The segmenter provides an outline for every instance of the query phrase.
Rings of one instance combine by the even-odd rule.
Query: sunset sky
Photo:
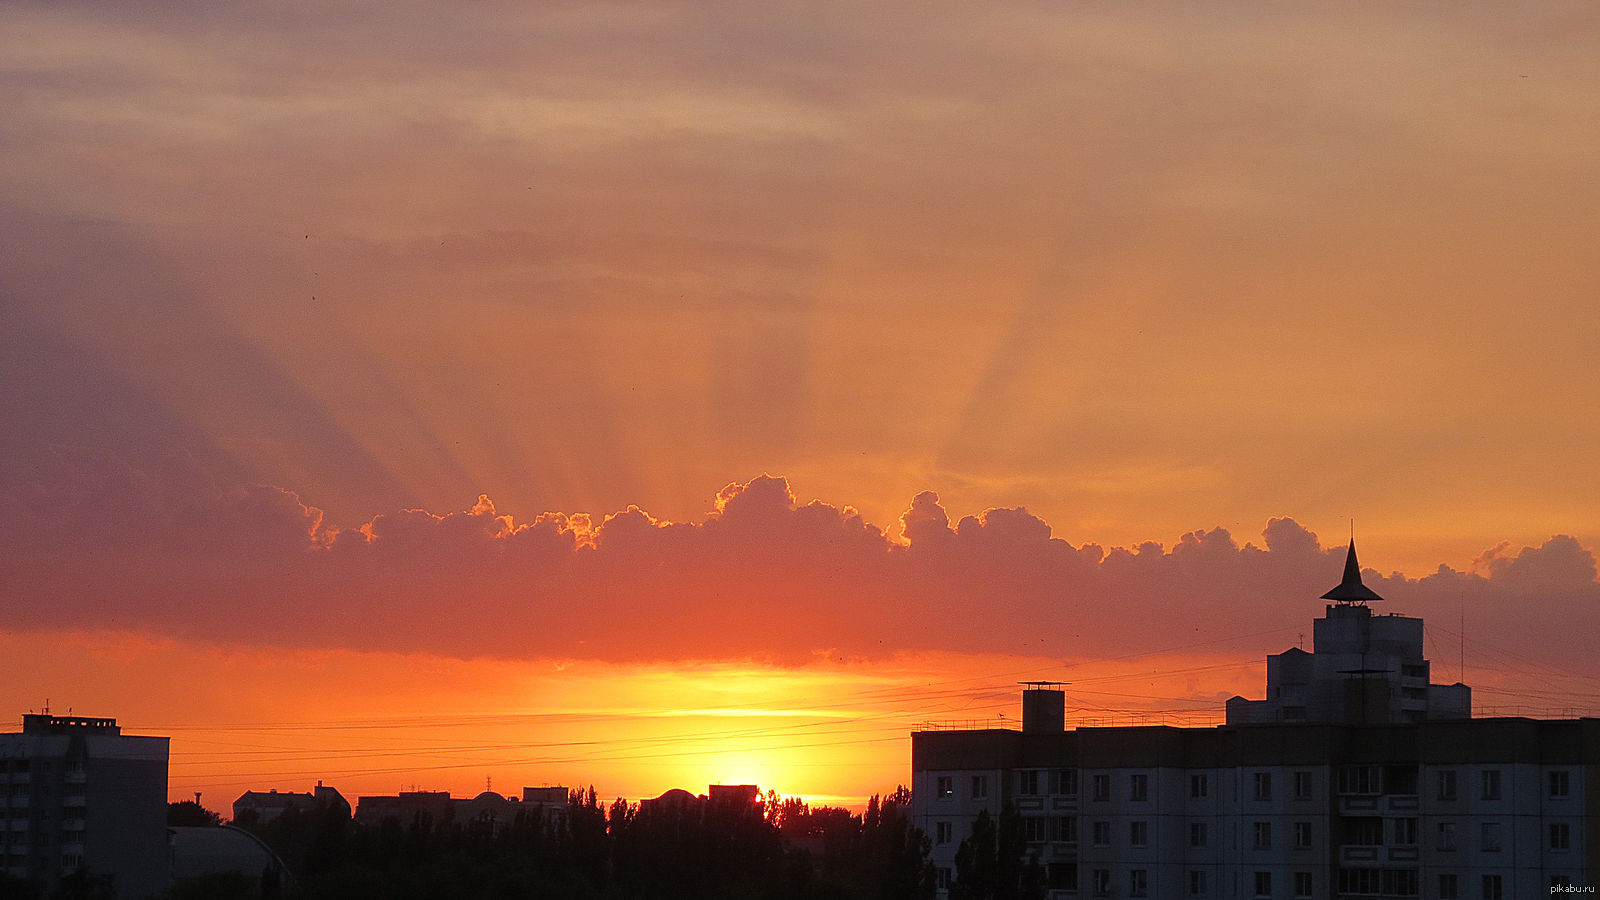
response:
[[[1261,696],[1264,655],[1306,640],[1353,532],[1386,610],[1426,617],[1436,680],[1467,677],[1479,707],[1600,709],[1595,548],[1600,547],[1600,53],[1600,12],[1593,3],[807,2],[51,2],[0,5],[0,722],[49,704],[173,738],[172,793],[223,811],[243,789],[307,790],[319,777],[352,796],[416,786],[465,794],[557,782],[635,798],[727,780],[852,805],[909,779],[909,731],[923,722],[1015,717],[1017,680],[1068,680],[1071,715],[1094,719],[1152,710],[1202,724],[1232,695]]]

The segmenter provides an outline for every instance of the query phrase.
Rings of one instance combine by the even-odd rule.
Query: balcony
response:
[[[1345,846],[1341,848],[1340,857],[1343,862],[1377,862],[1384,849],[1380,846]]]
[[[1339,805],[1341,813],[1348,814],[1363,812],[1374,812],[1380,809],[1381,795],[1347,795],[1339,797]]]

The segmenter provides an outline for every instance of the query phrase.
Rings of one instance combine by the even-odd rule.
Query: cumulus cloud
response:
[[[340,528],[291,492],[260,484],[217,486],[198,465],[178,464],[152,474],[103,452],[59,447],[29,480],[6,491],[0,529],[7,577],[0,591],[0,626],[17,629],[105,627],[218,641],[521,658],[553,657],[613,660],[759,658],[799,663],[821,652],[869,657],[914,650],[1119,656],[1303,625],[1320,612],[1320,594],[1339,580],[1344,554],[1289,518],[1268,521],[1260,547],[1218,528],[1187,533],[1174,544],[1107,548],[1053,538],[1049,524],[1023,509],[992,509],[954,523],[933,492],[918,493],[902,518],[903,538],[893,537],[846,506],[797,501],[788,480],[767,474],[723,489],[702,521],[670,523],[633,506],[595,523],[588,516],[547,513],[520,522],[482,495],[471,509],[440,515],[417,509],[381,515],[356,528]],[[1453,613],[1469,594],[1477,616],[1501,624],[1508,641],[1568,645],[1600,603],[1593,553],[1568,536],[1555,536],[1538,548],[1498,549],[1472,573],[1443,567],[1421,580],[1366,571],[1368,583],[1405,614]]]

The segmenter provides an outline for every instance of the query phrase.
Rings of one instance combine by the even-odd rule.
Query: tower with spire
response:
[[[1297,723],[1370,724],[1395,724],[1471,718],[1471,691],[1465,684],[1432,684],[1429,662],[1424,656],[1423,619],[1391,614],[1376,615],[1369,604],[1385,599],[1364,585],[1353,538],[1348,549],[1342,581],[1321,598],[1330,601],[1324,617],[1314,620],[1313,652],[1295,648],[1267,658],[1267,699],[1230,698],[1226,705],[1228,724]]]

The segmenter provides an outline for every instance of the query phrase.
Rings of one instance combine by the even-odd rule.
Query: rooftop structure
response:
[[[1471,689],[1464,684],[1431,684],[1429,662],[1424,656],[1424,620],[1395,614],[1375,615],[1368,603],[1384,599],[1364,585],[1353,540],[1348,550],[1342,582],[1322,597],[1334,601],[1314,624],[1312,653],[1295,648],[1267,657],[1267,696],[1264,700],[1230,699],[1226,705],[1228,724],[1295,723],[1362,724],[1409,723],[1471,718]]]

